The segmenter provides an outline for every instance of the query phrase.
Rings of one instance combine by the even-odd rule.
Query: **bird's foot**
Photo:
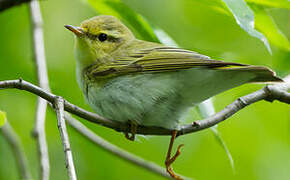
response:
[[[130,132],[126,132],[125,135],[125,136],[128,140],[133,141],[135,140],[135,135],[137,130],[137,126],[138,126],[135,122],[131,121],[128,121],[130,130]]]
[[[174,173],[173,168],[172,170],[171,164],[173,164],[173,163],[181,153],[180,149],[185,145],[183,144],[179,145],[176,152],[173,157],[171,157],[171,153],[173,146],[174,141],[177,135],[177,130],[174,130],[173,132],[172,130],[172,134],[168,150],[165,162],[166,169],[170,176],[175,179],[178,180],[182,180],[182,178]]]
[[[176,175],[171,166],[172,163],[173,165],[173,163],[181,153],[180,149],[184,146],[184,144],[180,144],[178,147],[176,152],[174,156],[170,158],[171,157],[167,158],[166,159],[165,164],[167,172],[169,173],[171,177],[177,180],[183,180],[180,176]]]

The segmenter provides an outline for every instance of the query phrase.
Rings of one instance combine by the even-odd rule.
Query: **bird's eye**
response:
[[[98,36],[99,41],[103,42],[103,41],[107,40],[107,34],[103,33],[102,33]]]

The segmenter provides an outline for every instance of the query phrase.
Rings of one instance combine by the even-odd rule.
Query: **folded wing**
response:
[[[273,71],[266,67],[260,66],[255,66],[242,64],[238,63],[228,62],[213,60],[206,56],[199,54],[195,52],[173,47],[159,46],[160,47],[148,48],[139,50],[122,57],[118,57],[112,62],[103,66],[93,66],[88,68],[90,69],[88,72],[90,77],[97,78],[109,78],[111,77],[129,74],[150,73],[159,73],[166,72],[184,70],[182,69],[198,68],[202,67],[212,69],[220,70],[224,70],[247,71],[252,71],[254,74],[257,70],[257,78],[253,81],[257,82],[272,81],[280,81],[280,79],[276,77]]]

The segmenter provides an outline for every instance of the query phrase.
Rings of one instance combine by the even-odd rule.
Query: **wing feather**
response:
[[[211,60],[208,56],[202,55],[192,51],[171,47],[162,46],[160,47],[142,49],[136,52],[136,49],[134,52],[122,57],[115,58],[115,61],[109,63],[101,66],[93,65],[88,72],[91,77],[98,78],[107,78],[119,75],[145,73],[161,72],[176,71],[184,69],[203,67],[212,68],[216,68],[225,67],[230,69],[233,65],[234,67],[241,66],[247,66],[247,65],[236,63],[219,61],[215,60]]]

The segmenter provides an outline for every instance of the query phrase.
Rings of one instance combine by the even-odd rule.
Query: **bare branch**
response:
[[[58,127],[60,134],[65,154],[66,163],[66,167],[68,171],[68,175],[70,180],[75,180],[77,179],[74,165],[73,160],[71,149],[70,145],[69,138],[66,127],[66,125],[64,117],[64,100],[60,97],[57,96],[55,99],[54,106],[57,116],[57,121]]]
[[[69,115],[69,113],[65,113],[65,118],[68,123],[76,130],[82,135],[95,144],[99,147],[108,152],[126,161],[143,168],[158,175],[165,177],[169,179],[172,179],[170,175],[167,173],[165,169],[159,166],[154,163],[147,161],[141,158],[122,149],[110,143],[104,139],[98,136],[84,125],[80,122]],[[187,179],[189,178],[184,178]]]
[[[29,3],[30,15],[31,25],[32,29],[33,43],[34,56],[37,73],[38,83],[41,88],[45,90],[49,91],[48,78],[46,64],[44,42],[42,24],[42,17],[38,0],[33,0]],[[38,96],[37,102],[35,122],[35,126],[33,132],[33,134],[36,139],[38,148],[40,164],[40,175],[42,180],[49,180],[50,169],[49,160],[48,149],[46,139],[45,126],[45,122],[47,105],[47,101]]]
[[[181,135],[195,132],[211,127],[228,118],[246,106],[261,100],[271,97],[275,99],[275,95],[267,86],[262,89],[240,98],[229,105],[223,110],[208,118],[201,120],[195,122],[191,124],[182,126],[177,135]],[[94,113],[90,112],[78,107],[67,101],[64,101],[64,108],[65,110],[94,123],[122,132],[129,132],[129,127],[126,123],[122,123],[110,120],[100,116]],[[47,92],[36,86],[30,83],[20,79],[21,80],[14,80],[0,81],[0,88],[15,88],[25,90],[35,94],[43,98],[52,103],[54,102],[55,95],[51,93]],[[152,135],[171,135],[171,130],[159,127],[145,126],[137,126],[137,134]],[[282,98],[287,100],[288,92],[283,91],[287,96],[283,97],[283,94],[278,94],[277,98]],[[288,77],[285,79],[287,88],[290,81]],[[290,104],[290,101],[286,101],[286,103]],[[279,88],[280,84],[276,87]]]
[[[25,153],[24,152],[23,147],[20,140],[18,136],[11,126],[7,120],[4,126],[0,128],[0,131],[6,139],[9,144],[14,155],[15,159],[17,163],[16,163],[18,167],[21,179],[25,180],[29,180],[31,179],[31,175],[28,168],[28,165]]]

